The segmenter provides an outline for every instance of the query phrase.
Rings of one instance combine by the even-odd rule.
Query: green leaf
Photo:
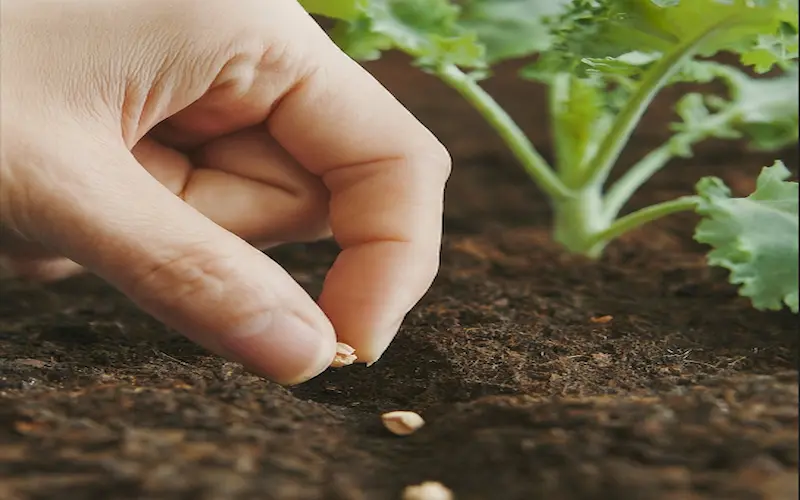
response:
[[[581,60],[583,63],[591,68],[587,73],[597,73],[605,75],[616,75],[628,78],[641,75],[647,67],[662,57],[661,52],[644,52],[636,50],[636,51],[627,52],[616,57],[612,56],[608,56],[601,58],[592,58],[588,57]]]
[[[309,13],[341,20],[352,20],[356,18],[369,0],[299,0],[299,2]]]
[[[710,265],[729,269],[731,283],[740,285],[739,294],[749,298],[757,310],[779,310],[785,305],[796,314],[800,306],[800,295],[798,291],[798,183],[787,181],[791,172],[778,160],[770,167],[765,167],[757,179],[757,189],[750,195],[743,198],[733,198],[729,189],[720,179],[713,177],[703,178],[697,185],[699,200],[697,211],[703,218],[697,228],[694,236],[695,240],[713,247],[707,258]]]
[[[743,54],[741,60],[744,65],[753,67],[757,73],[767,73],[774,65],[785,69],[794,60],[798,57],[798,37],[797,30],[788,25],[783,25],[780,33],[776,35],[762,35],[758,37],[756,42],[749,52]]]
[[[528,56],[549,49],[552,43],[552,37],[546,25],[546,19],[563,13],[572,2],[568,0],[464,0],[460,3],[462,7],[462,14],[459,19],[459,23],[462,27],[475,33],[486,49],[486,61],[491,64],[504,60]]]
[[[743,73],[732,88],[737,114],[732,126],[744,133],[748,137],[751,148],[762,151],[773,151],[796,142],[800,136],[798,125],[800,98],[798,71],[796,66],[783,75],[772,78],[751,78]]]
[[[660,52],[649,52],[633,51],[621,55],[617,57],[609,56],[602,58],[585,58],[582,62],[590,68],[586,70],[586,74],[599,74],[612,81],[625,84],[633,87],[648,69],[663,56]],[[709,60],[690,59],[684,63],[670,80],[670,84],[679,83],[708,83],[718,78],[726,77],[732,66]]]
[[[348,23],[340,24],[332,34],[333,38],[342,49],[355,59],[368,60],[378,58],[382,51],[397,49],[413,56],[419,65],[429,68],[449,64],[473,68],[484,68],[484,47],[478,43],[476,35],[458,26],[459,7],[446,0],[369,0],[355,19]]]
[[[677,104],[676,109],[683,122],[671,125],[671,129],[677,133],[670,139],[670,146],[674,154],[685,157],[691,155],[691,146],[707,138],[732,139],[746,138],[751,149],[761,151],[774,151],[796,142],[800,136],[798,124],[798,108],[800,104],[800,93],[798,89],[798,72],[796,67],[781,75],[770,78],[762,77],[754,78],[730,66],[703,64],[697,67],[710,71],[706,76],[716,75],[727,85],[730,93],[729,101],[718,96],[705,96],[695,93],[686,94]]]
[[[701,33],[710,33],[697,52],[700,56],[711,56],[722,51],[728,51],[740,54],[742,59],[756,64],[758,70],[769,70],[772,65],[762,57],[756,57],[755,52],[760,51],[764,38],[781,34],[789,39],[793,35],[796,40],[798,23],[796,2],[785,0],[676,0],[668,2],[649,0],[619,0],[624,2],[625,18],[609,31],[608,36],[623,43],[629,37],[635,38],[640,43],[639,50],[643,48],[665,52],[684,41],[694,38]],[[777,63],[778,54],[773,53]]]
[[[560,72],[567,72],[582,76],[586,68],[581,62],[587,58],[599,58],[618,55],[636,49],[633,47],[621,48],[617,41],[607,36],[609,30],[624,14],[621,3],[617,0],[573,0],[567,9],[558,16],[550,16],[546,18],[551,40],[549,50],[543,52],[535,62],[525,67],[521,73],[522,77],[546,82],[550,75]]]
[[[677,156],[688,157],[692,156],[692,146],[704,140],[711,138],[734,140],[742,137],[742,133],[731,124],[735,117],[733,113],[713,113],[707,105],[705,96],[698,93],[690,93],[683,96],[676,106],[676,112],[682,118],[682,122],[671,125],[671,129],[677,133],[670,138],[669,144],[671,152]]]
[[[774,66],[786,67],[797,57],[798,25],[797,1],[786,0],[575,0],[570,10],[548,22],[553,40],[551,53],[526,71],[538,74],[548,71],[568,71],[580,74],[588,70],[604,70],[613,73],[625,69],[625,66],[646,66],[654,61],[647,61],[647,56],[666,54],[690,40],[706,36],[696,50],[697,55],[707,57],[723,51],[739,54],[742,63],[761,73],[768,71]],[[637,56],[643,56],[641,63],[632,59]],[[635,72],[628,77],[641,75]],[[621,76],[617,73],[615,81]]]

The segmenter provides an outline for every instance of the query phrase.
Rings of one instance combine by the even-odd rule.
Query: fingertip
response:
[[[439,255],[436,251],[423,244],[410,245],[402,242],[380,242],[359,246],[353,246],[341,252],[328,273],[319,300],[319,305],[335,327],[338,339],[353,346],[358,353],[358,362],[373,364],[381,357],[395,338],[405,318],[429,288],[435,272],[430,254]]]
[[[369,367],[378,362],[388,349],[398,334],[405,316],[390,326],[371,335],[361,335],[358,344],[360,349],[358,351],[358,363],[364,363]]]
[[[220,338],[218,347],[222,355],[240,363],[249,370],[282,385],[292,386],[305,382],[319,375],[329,367],[335,355],[336,341],[332,328],[313,326],[297,316],[290,313],[275,313],[256,326],[252,325],[238,331],[227,334]]]

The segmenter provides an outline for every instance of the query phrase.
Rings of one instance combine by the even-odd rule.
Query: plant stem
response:
[[[584,255],[594,258],[600,257],[600,253],[594,250],[593,236],[606,229],[610,221],[603,217],[603,199],[600,186],[588,186],[577,192],[575,197],[554,202],[553,206],[554,220],[553,237],[570,252]]]
[[[569,148],[570,144],[562,130],[563,126],[557,118],[560,115],[563,104],[569,98],[571,74],[565,73],[560,73],[555,75],[549,85],[548,92],[548,98],[550,118],[552,130],[554,157],[554,166],[558,176],[566,185],[570,185],[570,180],[564,177],[565,171],[564,166],[573,166],[574,148]]]
[[[624,206],[642,185],[666,165],[673,157],[668,144],[664,144],[649,153],[626,172],[608,191],[605,197],[604,216],[609,220],[614,220]]]
[[[453,65],[447,65],[437,69],[436,73],[438,77],[453,88],[477,109],[481,114],[497,132],[519,161],[530,176],[547,195],[554,201],[572,197],[573,193],[558,177],[548,163],[538,152],[525,134],[501,106],[469,76]]]
[[[628,101],[615,120],[614,124],[601,144],[598,155],[589,169],[585,184],[600,184],[604,183],[647,108],[661,89],[666,85],[669,80],[680,68],[680,64],[692,55],[699,46],[703,42],[718,31],[733,22],[733,18],[728,18],[679,45],[671,52],[662,57],[647,73],[635,92]]]
[[[679,133],[664,144],[649,153],[621,176],[607,192],[605,197],[604,216],[609,220],[614,220],[623,207],[638,190],[644,184],[667,164],[675,155],[671,150],[671,142],[681,137]],[[694,143],[698,142],[713,134],[716,129],[723,126],[735,118],[740,111],[738,107],[732,106],[728,109],[716,114],[705,123],[701,134],[696,131],[684,136]]]
[[[647,223],[678,212],[695,210],[699,199],[695,196],[685,196],[680,198],[652,205],[629,214],[617,220],[606,229],[592,236],[590,241],[593,247],[601,246],[601,248],[620,236],[637,228]]]

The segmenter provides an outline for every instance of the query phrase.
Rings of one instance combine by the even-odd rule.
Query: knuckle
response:
[[[310,222],[322,220],[326,219],[328,214],[330,194],[324,187],[315,185],[305,189],[298,194],[295,207],[295,213],[297,217],[305,221]]]
[[[229,258],[217,253],[209,251],[204,245],[192,245],[160,255],[158,259],[133,275],[131,286],[133,296],[157,303],[164,307],[178,306],[189,301],[201,300],[205,303],[213,303],[228,294],[227,284],[236,281],[229,278],[236,270],[233,261]]]
[[[432,138],[424,142],[422,146],[417,147],[417,152],[420,156],[420,159],[427,169],[433,169],[439,176],[440,180],[444,183],[448,180],[452,172],[452,158],[448,149],[436,138]]]
[[[324,187],[314,184],[296,193],[294,203],[289,218],[291,226],[288,230],[294,234],[294,240],[299,241],[326,239],[332,233],[329,224],[329,206],[330,194]]]
[[[268,285],[253,278],[253,266],[243,265],[242,258],[247,259],[247,254],[242,252],[240,248],[201,240],[191,243],[183,243],[180,247],[164,253],[158,258],[139,270],[123,291],[135,300],[139,306],[190,335],[206,336],[207,332],[218,333],[224,329],[263,321],[280,302],[279,298]]]
[[[452,157],[448,149],[441,142],[437,141],[435,148],[434,158],[436,159],[435,164],[437,164],[441,170],[446,181],[449,178],[452,172],[452,166],[453,162]]]

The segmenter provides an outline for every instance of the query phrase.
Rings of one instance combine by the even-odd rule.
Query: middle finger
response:
[[[133,150],[134,155],[151,174],[177,195],[213,221],[244,239],[262,248],[283,242],[313,241],[329,236],[328,219],[328,191],[319,179],[303,168],[276,143],[262,132],[250,129],[216,139],[189,153],[182,153],[149,138],[143,139]]]

